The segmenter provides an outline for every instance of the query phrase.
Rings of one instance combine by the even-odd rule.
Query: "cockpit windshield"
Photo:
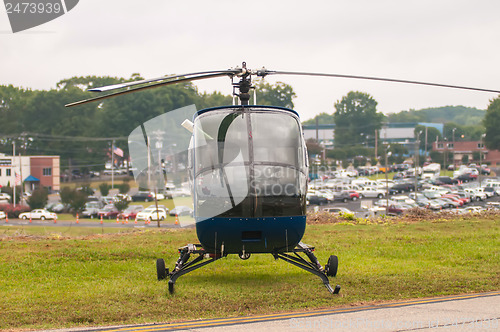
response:
[[[213,110],[201,114],[195,118],[192,164],[192,169],[194,177],[196,216],[202,218],[218,216],[230,217],[232,216],[255,217],[299,215],[303,213],[306,185],[306,169],[304,144],[298,118],[295,114],[287,110],[253,107],[249,108],[241,108]]]

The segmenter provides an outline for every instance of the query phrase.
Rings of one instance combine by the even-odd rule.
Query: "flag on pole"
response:
[[[124,153],[123,150],[117,147],[114,147],[114,151],[113,149],[114,154],[115,154],[123,158]]]
[[[15,173],[15,185],[19,185],[21,182],[21,178],[20,173],[19,175],[16,171]]]

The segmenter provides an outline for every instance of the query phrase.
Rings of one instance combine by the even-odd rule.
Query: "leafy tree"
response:
[[[73,196],[73,198],[70,205],[71,207],[71,211],[73,215],[76,215],[76,213],[80,213],[84,210],[86,202],[87,202],[87,197],[88,197],[85,192],[75,190]]]
[[[291,86],[282,82],[278,82],[273,85],[263,81],[256,84],[257,94],[257,103],[260,105],[265,105],[278,106],[290,108],[294,108],[293,99],[296,95]]]
[[[303,125],[316,125],[316,119],[318,124],[333,124],[334,122],[334,118],[333,114],[328,114],[323,112],[317,115],[312,119],[307,120],[303,122]]]
[[[126,200],[121,199],[114,203],[114,204],[118,211],[123,211],[128,207],[129,203],[127,200]]]
[[[415,126],[414,134],[416,138],[416,133],[422,132],[422,134],[420,134],[420,145],[419,145],[421,150],[426,150],[425,141],[425,136],[426,128],[427,128],[427,151],[430,151],[432,149],[432,145],[436,140],[437,139],[441,141],[443,138],[439,130],[433,127],[425,127],[426,126],[420,125]]]
[[[363,143],[365,137],[369,136],[374,137],[376,129],[380,130],[384,116],[382,113],[378,113],[376,109],[377,103],[371,96],[365,93],[351,91],[339,101],[335,105],[336,112],[334,114],[335,126],[335,147],[341,147],[350,146]]]
[[[485,112],[484,110],[480,110],[476,108],[460,106],[445,106],[443,107],[429,108],[418,110],[411,109],[408,111],[401,111],[401,112],[388,115],[388,121],[393,123],[396,122],[435,122],[442,123],[453,122],[459,125],[479,125],[484,116]]]
[[[85,206],[87,199],[88,195],[83,191],[78,190],[67,187],[63,187],[60,192],[61,202],[75,215],[82,212]]]
[[[48,191],[44,188],[39,188],[35,190],[34,190],[28,200],[28,205],[29,205],[31,209],[38,209],[43,208],[47,204],[48,198]]]
[[[306,141],[306,144],[309,156],[320,154],[322,153],[323,149],[323,148],[315,139],[311,138]]]
[[[483,121],[483,124],[486,129],[486,135],[484,139],[485,146],[489,149],[495,150],[499,150],[500,148],[500,98],[496,98],[491,101],[487,109],[486,114]]]

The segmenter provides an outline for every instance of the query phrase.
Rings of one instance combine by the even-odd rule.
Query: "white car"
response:
[[[2,211],[0,211],[0,219],[6,219],[6,213]]]
[[[352,211],[346,208],[342,207],[330,207],[332,208],[327,208],[323,209],[323,211],[328,212],[333,214],[338,215],[341,213],[344,214],[348,213],[349,214],[353,213]]]
[[[9,201],[11,200],[11,196],[9,194],[5,193],[0,193],[0,200],[4,200]]]
[[[164,210],[167,215],[169,211],[169,209],[164,205],[157,204],[159,205],[156,208],[156,204],[153,204],[145,208],[142,212],[148,212],[153,211],[157,209],[162,210]]]
[[[155,194],[155,192],[151,192],[151,194],[154,198],[156,195],[156,200],[164,200],[166,198],[164,194],[159,192]]]
[[[162,220],[166,219],[167,215],[167,214],[164,209],[153,209],[149,210],[144,210],[136,214],[136,220],[152,221],[155,220]]]
[[[29,212],[21,213],[19,216],[20,219],[25,219],[23,220],[30,219],[41,219],[39,220],[53,219],[53,220],[57,218],[57,215],[44,209],[36,209]]]
[[[357,190],[361,198],[362,197],[383,198],[385,195],[385,190],[373,187],[364,187],[364,188]]]

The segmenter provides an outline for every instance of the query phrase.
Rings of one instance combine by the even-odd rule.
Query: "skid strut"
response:
[[[157,259],[157,268],[158,280],[169,278],[168,285],[169,292],[173,294],[176,280],[181,276],[211,263],[228,255],[221,253],[209,253],[199,244],[189,244],[179,249],[180,256],[175,265],[174,269],[170,272],[165,267],[165,263],[163,259]],[[333,289],[330,285],[328,276],[336,276],[338,265],[338,260],[336,256],[331,256],[325,268],[323,268],[313,253],[315,248],[299,242],[296,248],[291,251],[294,255],[292,255],[287,252],[273,252],[274,259],[281,259],[289,263],[316,275],[322,280],[324,285],[331,294],[338,294],[340,290],[339,284]],[[308,261],[298,254],[304,253],[310,261]],[[199,255],[189,262],[192,254]],[[203,261],[207,254],[211,259]]]
[[[314,248],[300,242],[294,250],[292,251],[295,256],[293,256],[285,252],[276,252],[272,255],[277,259],[281,259],[304,270],[314,274],[318,276],[322,280],[324,285],[330,293],[335,294],[339,294],[341,286],[337,285],[334,289],[330,286],[329,280],[327,275],[335,276],[336,274],[338,261],[336,260],[336,256],[331,256],[335,258],[334,262],[331,262],[330,259],[328,264],[335,264],[335,266],[328,266],[326,270],[323,268],[314,254],[313,255]],[[305,260],[299,253],[304,253],[308,257],[310,261]],[[335,271],[329,275],[327,270]]]
[[[209,260],[202,262],[204,258],[208,253],[204,250],[200,244],[188,244],[187,246],[179,248],[180,256],[175,265],[174,269],[170,272],[167,270],[162,274],[162,271],[158,270],[158,279],[161,280],[160,275],[163,275],[165,277],[169,277],[168,285],[169,291],[172,295],[174,292],[174,285],[177,279],[181,276],[202,267],[215,261],[223,257],[221,254],[209,254],[211,258]],[[189,262],[189,260],[192,254],[198,254],[198,256]],[[158,267],[158,263],[159,259],[157,262],[157,269]],[[164,264],[163,267],[164,270]]]

